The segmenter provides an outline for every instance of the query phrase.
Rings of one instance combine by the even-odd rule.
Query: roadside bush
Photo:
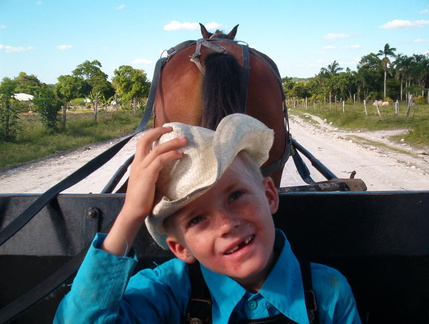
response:
[[[9,100],[1,100],[0,107],[0,141],[11,142],[15,141],[18,133],[19,127],[19,119],[18,112],[14,108],[14,106],[10,104]]]
[[[420,104],[418,105],[425,104],[427,103],[427,99],[422,96],[419,96],[415,98],[414,99],[415,104]]]
[[[53,90],[47,87],[40,90],[39,95],[35,97],[33,101],[40,116],[43,125],[45,129],[49,132],[57,132],[59,129],[58,125],[59,123],[59,117],[58,112],[60,111],[62,103],[60,101],[55,95]]]
[[[11,142],[15,140],[17,136],[18,132],[19,122],[18,112],[15,107],[15,104],[18,102],[14,99],[12,99],[16,86],[16,82],[7,77],[3,79],[0,85],[0,141]]]

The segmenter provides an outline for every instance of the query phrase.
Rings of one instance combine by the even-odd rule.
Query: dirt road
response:
[[[290,122],[291,133],[295,139],[340,178],[349,178],[351,171],[356,171],[356,178],[364,179],[369,191],[400,190],[429,190],[429,148],[415,150],[405,143],[393,144],[388,137],[401,131],[356,132],[352,133],[338,130],[316,117],[311,117],[311,122],[293,117]],[[69,175],[81,166],[114,144],[114,142],[89,146],[64,155],[34,163],[0,173],[0,193],[42,193]],[[133,138],[110,162],[87,178],[64,192],[71,193],[99,193],[119,166],[134,152],[135,144],[137,139]],[[282,186],[297,185],[303,184],[298,174],[291,158],[287,165],[283,175]],[[312,171],[312,176],[316,181],[324,180],[316,171]]]
[[[335,174],[338,178],[349,178],[352,171],[356,171],[356,177],[365,181],[368,191],[401,190],[429,190],[429,147],[417,150],[403,142],[396,144],[389,140],[390,136],[404,133],[406,130],[363,132],[350,132],[338,130],[316,116],[308,116],[305,122],[298,118],[292,118],[290,127],[292,136]],[[282,186],[288,186],[300,180],[293,163],[290,159],[283,174]],[[314,181],[326,180],[315,171]]]

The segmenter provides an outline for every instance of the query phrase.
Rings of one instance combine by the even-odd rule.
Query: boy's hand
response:
[[[181,158],[183,154],[180,150],[186,143],[186,138],[183,137],[174,139],[156,146],[152,148],[153,142],[157,140],[164,134],[172,131],[172,127],[159,127],[147,131],[139,140],[137,144],[135,157],[130,167],[130,173],[125,201],[124,205],[107,237],[104,242],[102,248],[107,251],[117,255],[121,256],[127,253],[133,242],[135,237],[147,216],[153,208],[155,196],[155,188],[159,173],[164,166],[173,160]]]

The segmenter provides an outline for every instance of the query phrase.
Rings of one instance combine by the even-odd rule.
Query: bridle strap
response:
[[[242,63],[240,87],[240,113],[245,113],[246,111],[248,94],[248,88],[250,73],[250,53],[256,57],[266,65],[277,79],[282,96],[284,116],[285,126],[286,132],[289,132],[289,123],[287,115],[287,109],[285,101],[286,97],[283,89],[281,77],[273,65],[257,52],[249,48],[249,47],[246,43],[242,44],[238,44],[237,42],[226,39],[222,39],[220,40],[232,42],[242,48]],[[219,45],[213,44],[211,41],[220,39],[213,38],[209,40],[205,39],[199,39],[196,43],[196,49],[194,54],[190,55],[190,61],[194,63],[203,75],[205,75],[205,69],[201,63],[200,59],[201,55],[201,47],[204,46],[218,53],[226,53],[225,48]],[[269,175],[273,173],[284,166],[290,156],[291,150],[291,139],[289,138],[285,143],[285,145],[282,156],[277,160],[266,167],[262,168],[262,173],[265,175]],[[175,50],[173,54],[177,52]]]
[[[240,98],[241,108],[240,112],[245,113],[247,105],[248,90],[248,86],[250,73],[250,61],[249,48],[247,44],[243,44],[245,45],[240,45],[242,48],[242,61],[241,82],[241,89]]]

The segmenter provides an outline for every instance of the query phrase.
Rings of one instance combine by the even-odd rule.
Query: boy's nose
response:
[[[240,221],[239,217],[228,212],[220,210],[217,214],[217,226],[221,234],[222,235],[226,234],[233,230],[235,228],[239,227],[241,222]]]

